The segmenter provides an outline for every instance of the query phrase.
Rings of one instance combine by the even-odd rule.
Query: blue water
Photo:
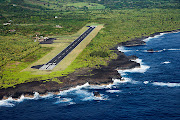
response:
[[[34,98],[26,98],[22,96],[20,100],[13,100],[10,98],[4,101],[0,101],[0,119],[3,120],[72,120],[94,120],[92,119],[101,120],[170,120],[180,120],[180,32],[178,33],[173,33],[165,34],[152,38],[146,39],[148,45],[144,46],[118,48],[123,51],[124,51],[126,55],[134,55],[138,56],[137,61],[141,63],[141,68],[123,71],[119,71],[122,75],[124,77],[124,81],[115,80],[114,85],[102,86],[91,86],[87,84],[75,88],[70,90],[61,92],[57,95],[50,94],[41,98],[36,92]],[[101,95],[100,99],[93,96],[93,91],[98,91]],[[153,49],[158,52],[150,53],[146,51],[149,49]]]

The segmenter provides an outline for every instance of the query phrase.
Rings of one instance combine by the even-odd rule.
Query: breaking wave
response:
[[[140,63],[140,67],[138,67],[130,69],[122,70],[118,70],[118,72],[122,75],[126,75],[127,72],[140,73],[144,73],[151,67],[146,65],[142,62],[142,59],[139,59],[139,58],[135,60],[131,60],[136,62],[139,63]]]
[[[60,97],[59,95],[58,100],[53,104],[57,104],[64,103],[62,104],[72,105],[77,103],[73,102],[72,103],[73,99],[69,98],[60,98]]]
[[[1,106],[8,107],[13,107],[18,103],[23,102],[25,100],[35,100],[42,99],[53,98],[57,99],[55,103],[54,101],[54,104],[60,104],[60,103],[69,105],[76,104],[75,100],[76,102],[77,98],[79,101],[88,101],[97,100],[99,101],[104,100],[108,100],[108,95],[105,95],[100,93],[100,97],[98,97],[94,96],[93,91],[94,90],[105,90],[106,92],[113,93],[117,93],[121,91],[119,90],[113,90],[113,88],[116,88],[116,84],[117,85],[128,82],[133,82],[130,79],[126,78],[124,80],[114,79],[112,84],[104,85],[91,85],[88,83],[71,88],[67,90],[60,91],[58,95],[54,95],[53,93],[49,93],[46,95],[41,96],[38,92],[35,92],[33,96],[31,97],[26,97],[23,95],[18,99],[13,99],[12,97],[8,97],[10,98],[4,100],[0,100],[0,108]],[[74,96],[76,97],[71,97]],[[69,97],[70,95],[70,99]]]
[[[145,81],[142,83],[147,84],[149,83],[149,81]]]
[[[175,51],[179,51],[180,49],[168,49],[166,50]]]
[[[95,90],[96,91],[100,91],[102,90],[109,93],[118,93],[122,91],[120,90],[113,89],[118,85],[125,83],[129,83],[136,84],[139,82],[137,81],[133,81],[132,79],[128,78],[123,78],[122,80],[118,79],[113,79],[112,78],[113,82],[112,84],[104,85],[91,85],[88,83],[85,84],[80,86],[77,86],[73,88],[67,89],[69,90],[60,91],[59,96],[57,102],[54,103],[56,104],[63,103],[76,104],[76,101],[91,101],[96,100],[94,101],[108,100],[108,97],[110,96],[101,93],[102,92],[99,92],[100,94],[100,97],[98,97],[94,96],[94,95],[93,91]],[[67,97],[70,96],[74,96],[73,99]]]
[[[26,97],[23,95],[21,95],[21,97],[17,99],[12,99],[14,98],[10,97],[4,100],[0,100],[0,108],[1,106],[8,107],[14,107],[16,103],[19,103],[24,101],[25,100],[31,100],[44,99],[52,97],[54,95],[52,93],[48,93],[47,95],[40,96],[38,92],[35,92],[33,97]]]
[[[158,86],[162,86],[175,87],[180,87],[180,83],[168,83],[158,82],[154,82],[151,84]]]
[[[172,62],[168,61],[164,61],[166,62],[162,62],[161,64],[170,64]]]
[[[106,90],[106,92],[111,93],[120,93],[122,91],[120,90]]]
[[[118,71],[121,75],[122,76],[122,80],[120,81],[121,83],[124,82],[135,84],[139,84],[141,82],[133,80],[130,78],[126,77],[126,74],[129,73],[144,73],[151,67],[146,65],[141,61],[143,60],[138,58],[134,60],[131,61],[134,61],[138,63],[140,63],[140,67],[132,68],[132,69],[118,70]]]
[[[160,33],[160,34],[153,37],[149,37],[143,40],[145,42],[147,42],[151,40],[151,39],[158,38],[168,33]]]
[[[117,49],[122,52],[129,52],[133,50],[126,50],[125,47],[121,46],[120,45]]]
[[[69,94],[69,92],[77,90],[90,86],[88,82],[83,85],[79,85],[75,87],[71,88],[67,90],[59,91],[61,92],[57,95],[67,95],[68,92]]]
[[[57,95],[59,95],[63,97],[72,96],[76,96],[73,99],[61,98],[56,102],[56,104],[59,103],[64,103],[64,102],[68,103],[66,102],[71,103],[75,103],[75,101],[85,101],[100,100],[108,100],[108,96],[103,94],[99,94],[101,95],[98,97],[94,96],[93,92],[88,90],[97,89],[104,89],[111,88],[107,86],[109,85],[102,85],[104,86],[96,85],[89,85],[89,83],[86,83],[86,84],[72,88],[68,89],[70,90],[59,91],[61,92]],[[112,86],[111,84],[110,86]]]

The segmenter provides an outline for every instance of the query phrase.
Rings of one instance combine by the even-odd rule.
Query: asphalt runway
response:
[[[79,43],[85,39],[95,28],[95,26],[90,26],[88,30],[87,30],[82,34],[75,40],[67,47],[61,52],[52,59],[47,63],[43,65],[43,66],[38,69],[40,70],[52,70],[55,66],[56,68],[56,65],[64,59],[75,47],[79,45]]]

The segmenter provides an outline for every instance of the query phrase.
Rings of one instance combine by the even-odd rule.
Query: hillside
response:
[[[179,0],[158,0],[160,1],[154,0],[50,0],[52,1],[44,0],[25,0],[25,2],[29,3],[36,4],[47,7],[47,8],[54,9],[74,9],[104,9],[103,5],[104,6],[107,8],[116,9],[128,9],[137,8],[135,9],[146,8],[180,8],[180,4]]]
[[[25,2],[30,4],[37,5],[37,4],[43,6],[47,8],[54,9],[68,10],[69,9],[104,9],[106,6],[106,8],[117,9],[132,9],[137,8],[135,9],[146,8],[180,8],[180,4],[179,0],[158,0],[160,1],[154,0],[50,0],[52,1],[44,0],[25,0]]]
[[[154,0],[17,0],[1,0],[0,2],[2,3],[6,3],[20,5],[21,7],[38,9],[54,10],[79,10],[79,9],[83,10],[102,9],[108,8],[113,9],[130,9],[153,8],[163,8],[167,9],[168,8],[175,9],[180,8],[180,1],[178,0],[158,0],[160,1]]]

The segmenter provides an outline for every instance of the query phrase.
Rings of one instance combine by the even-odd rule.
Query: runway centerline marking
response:
[[[79,43],[81,43],[93,30],[97,27],[95,26],[90,26],[88,30],[87,30],[76,39],[67,47],[61,52],[52,59],[47,63],[40,68],[38,69],[41,70],[51,70],[60,62],[72,51],[75,47],[79,45]]]

